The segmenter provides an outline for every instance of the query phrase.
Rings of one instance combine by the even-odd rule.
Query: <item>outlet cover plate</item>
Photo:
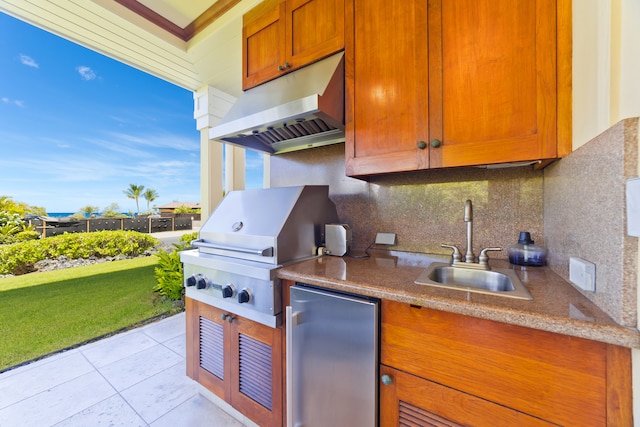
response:
[[[640,237],[640,178],[635,178],[633,179],[629,179],[626,184],[626,196],[627,230],[627,235],[635,237]]]
[[[376,237],[375,244],[388,245],[396,245],[396,234],[394,233],[383,233],[379,232]]]
[[[595,264],[592,263],[577,257],[570,257],[569,276],[571,283],[586,291],[595,292],[596,280]]]

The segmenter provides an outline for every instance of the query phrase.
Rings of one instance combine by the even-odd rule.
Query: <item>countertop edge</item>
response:
[[[399,290],[391,292],[363,283],[330,279],[321,276],[304,274],[288,271],[285,267],[278,270],[277,276],[282,279],[306,283],[330,289],[424,307],[457,314],[540,330],[631,348],[640,348],[640,331],[634,328],[625,327],[620,325],[605,325],[564,317],[543,315],[502,307],[490,307],[473,303],[466,304],[458,300],[433,297],[418,297]]]

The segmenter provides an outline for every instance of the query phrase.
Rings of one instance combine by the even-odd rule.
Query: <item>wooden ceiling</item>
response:
[[[217,0],[200,13],[197,8],[198,2],[194,1],[156,0],[144,2],[137,0],[113,0],[173,35],[185,41],[189,40],[241,1],[239,0]],[[182,18],[183,23],[185,17],[190,19],[189,23],[184,26],[179,25]],[[191,5],[190,9],[171,7],[174,6],[182,6],[186,5]],[[193,14],[198,11],[197,15]]]

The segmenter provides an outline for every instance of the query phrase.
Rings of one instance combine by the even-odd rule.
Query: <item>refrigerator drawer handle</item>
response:
[[[293,427],[293,368],[292,364],[293,360],[292,334],[293,324],[293,310],[291,306],[286,306],[286,338],[285,336],[286,343],[285,359],[286,363],[286,409],[287,427]]]
[[[203,247],[203,248],[223,250],[228,251],[262,256],[267,257],[273,257],[273,247],[269,247],[262,249],[245,248],[239,247],[220,244],[216,244],[208,243],[200,239],[191,241],[191,245],[198,248]]]

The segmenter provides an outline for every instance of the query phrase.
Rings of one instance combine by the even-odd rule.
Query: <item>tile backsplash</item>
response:
[[[620,324],[635,327],[637,322],[638,238],[626,237],[624,192],[626,179],[638,176],[638,118],[622,121],[566,157],[541,170],[525,167],[498,169],[468,168],[443,169],[376,176],[367,181],[345,177],[344,144],[339,144],[273,156],[271,162],[271,183],[272,187],[296,185],[329,185],[331,198],[337,206],[340,221],[353,228],[353,249],[361,251],[374,241],[377,232],[392,232],[397,234],[397,246],[390,249],[411,252],[446,254],[451,252],[440,247],[441,243],[453,244],[466,251],[466,231],[463,215],[464,201],[470,199],[473,203],[473,249],[476,256],[484,247],[502,247],[502,252],[490,253],[491,257],[507,259],[506,248],[516,242],[520,231],[529,231],[536,243],[549,247],[549,266],[568,282],[568,264],[570,256],[580,257],[596,264],[596,293],[583,293]]]
[[[500,169],[466,168],[433,170],[371,177],[368,181],[345,177],[344,144],[273,156],[271,166],[271,186],[323,184],[330,186],[330,197],[336,203],[340,221],[353,227],[353,247],[361,250],[374,241],[377,232],[392,232],[397,234],[397,245],[392,249],[404,251],[446,254],[451,252],[440,247],[441,243],[456,244],[464,254],[466,247],[466,226],[463,220],[464,203],[469,198],[473,204],[473,245],[476,256],[484,247],[502,247],[503,251],[490,253],[491,257],[507,259],[506,247],[515,243],[520,231],[530,231],[535,242],[543,245],[543,172],[526,167]]]
[[[623,326],[637,326],[638,238],[626,236],[626,205],[625,192],[627,179],[638,177],[638,118],[623,120],[561,160],[547,167],[544,172],[544,230],[549,251],[548,262],[551,268],[568,281],[569,277],[569,257],[578,257],[596,264],[596,291],[582,293]]]

